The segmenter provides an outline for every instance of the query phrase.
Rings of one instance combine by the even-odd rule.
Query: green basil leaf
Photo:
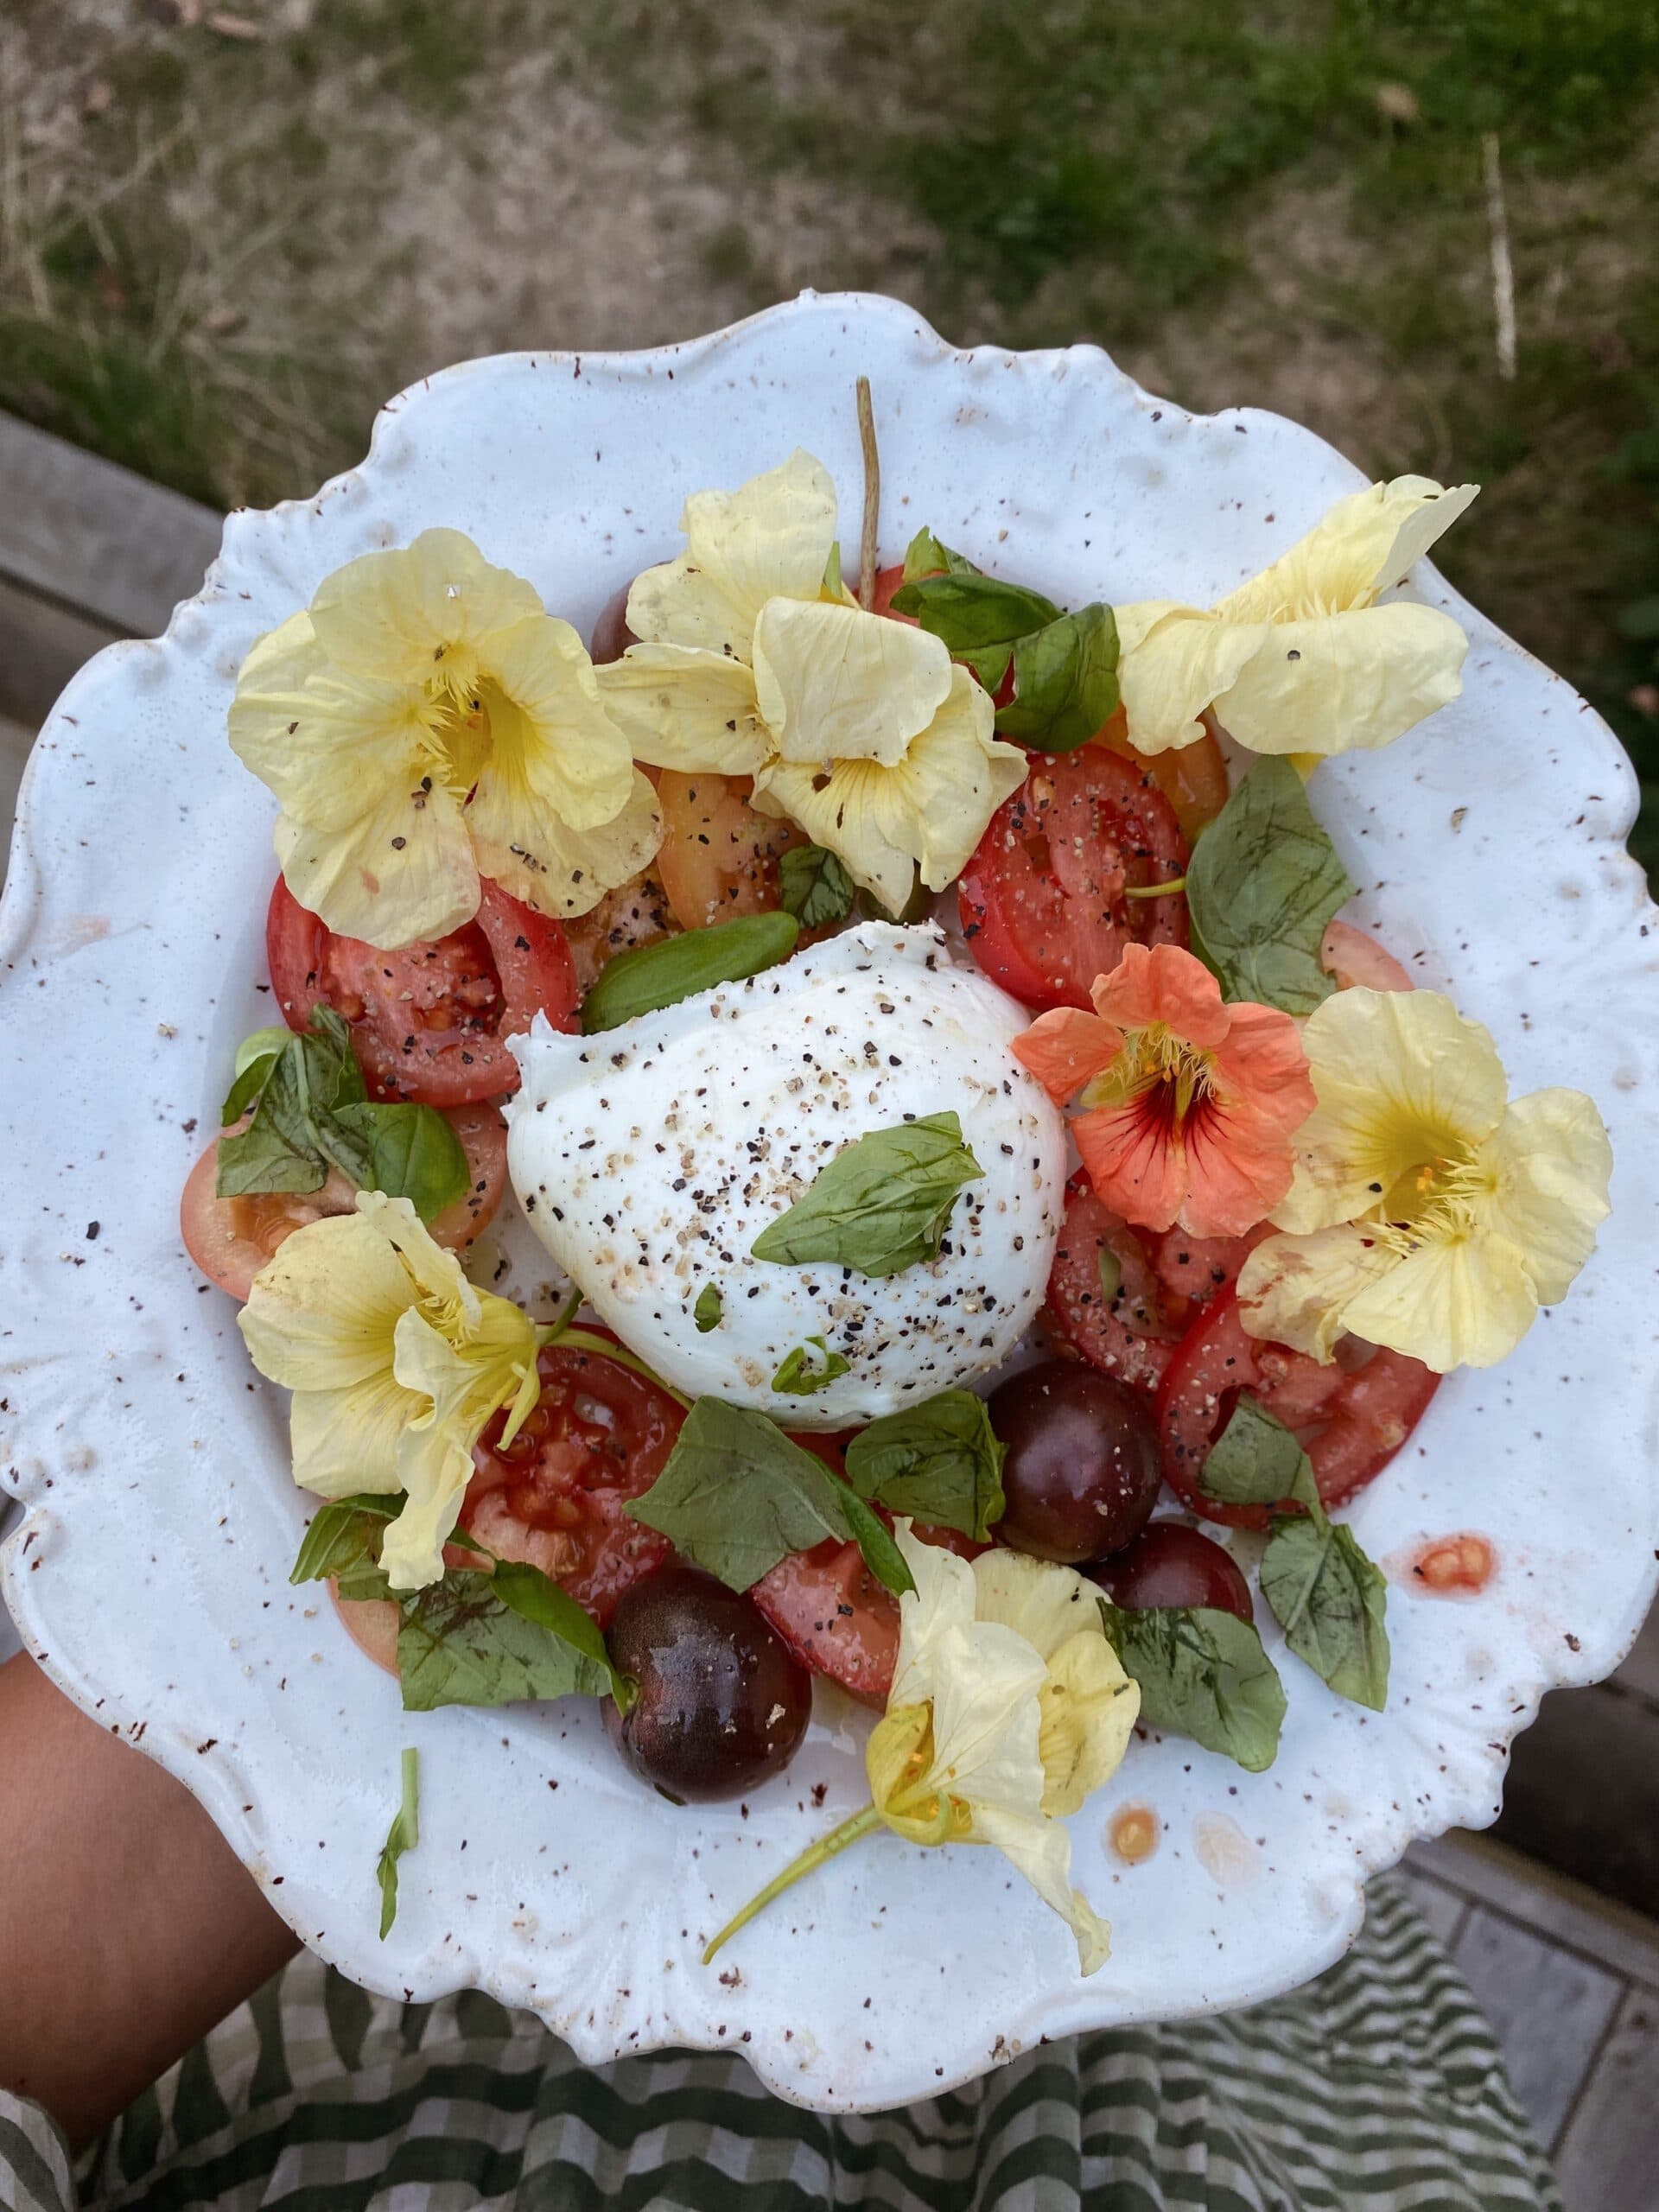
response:
[[[216,1159],[215,1196],[220,1198],[279,1192],[308,1192],[321,1188],[327,1176],[327,1163],[313,1146],[296,1147],[273,1120],[263,1119],[271,1085],[269,1082],[251,1123],[244,1132],[219,1138]]]
[[[1059,617],[1014,645],[1014,697],[996,713],[997,734],[1026,746],[1056,753],[1072,751],[1093,737],[1117,709],[1120,696],[1117,673],[1119,646],[1115,619],[1109,607],[1096,603]]]
[[[838,857],[826,849],[811,844],[790,848],[779,862],[781,898],[785,910],[796,917],[802,929],[815,929],[842,919],[850,912],[857,890],[852,878]]]
[[[817,1334],[791,1350],[779,1366],[771,1384],[773,1392],[804,1397],[816,1395],[839,1376],[849,1371],[850,1363],[842,1354],[830,1350],[824,1337]]]
[[[969,1390],[954,1389],[872,1422],[847,1445],[845,1462],[849,1481],[861,1497],[875,1500],[893,1512],[954,1529],[976,1541],[988,1541],[991,1526],[1001,1516],[1006,1503],[1000,1478],[1007,1450],[994,1433],[984,1401]]]
[[[789,1554],[811,1548],[827,1540],[859,1541],[873,1573],[895,1588],[883,1545],[873,1543],[860,1500],[814,1454],[795,1443],[765,1416],[707,1396],[694,1402],[657,1483],[625,1508],[631,1516],[667,1535],[682,1554],[735,1590],[746,1591]]]
[[[540,1569],[527,1562],[498,1560],[491,1580],[492,1592],[513,1612],[553,1637],[586,1659],[599,1678],[591,1694],[612,1695],[623,1710],[632,1702],[622,1677],[612,1665],[601,1630],[583,1608]]]
[[[824,1262],[846,1266],[873,1278],[887,1277],[917,1262],[938,1257],[948,1217],[962,1189],[983,1173],[963,1137],[958,1115],[950,1110],[869,1134],[849,1143],[822,1169],[804,1195],[763,1230],[750,1247],[753,1257],[793,1266]]]
[[[1274,1762],[1287,1702],[1283,1686],[1254,1624],[1221,1609],[1120,1608],[1101,1600],[1103,1624],[1125,1670],[1141,1686],[1141,1716],[1151,1727],[1190,1737],[1205,1748],[1230,1757],[1249,1772],[1262,1772]]]
[[[294,1033],[285,1027],[270,1027],[253,1033],[238,1047],[234,1065],[234,1078],[221,1110],[221,1127],[231,1127],[258,1097],[277,1058],[293,1042]]]
[[[844,1491],[840,1502],[851,1535],[858,1544],[866,1566],[892,1594],[899,1595],[915,1592],[914,1578],[889,1530],[868,1503],[850,1491]]]
[[[770,911],[681,933],[619,955],[609,962],[587,995],[582,1008],[582,1026],[586,1034],[605,1031],[724,983],[754,976],[787,958],[795,949],[800,926],[793,914]]]
[[[924,630],[941,639],[952,656],[963,656],[993,647],[1009,645],[1058,621],[1061,611],[1051,600],[1025,588],[965,569],[906,582],[892,598],[893,611],[915,618]]]
[[[421,1712],[454,1704],[489,1707],[513,1701],[553,1700],[569,1694],[604,1694],[611,1687],[608,1663],[598,1664],[587,1649],[569,1642],[541,1619],[528,1618],[497,1595],[491,1573],[452,1568],[441,1580],[401,1599],[397,1656],[404,1709]]]
[[[341,1567],[336,1576],[334,1586],[340,1599],[353,1602],[373,1601],[397,1601],[386,1573],[366,1555],[359,1564]]]
[[[264,1065],[253,1116],[246,1130],[219,1140],[215,1191],[218,1197],[316,1190],[326,1180],[332,1149],[322,1139],[337,1109],[365,1096],[363,1077],[351,1047],[349,1028],[332,1007],[315,1007],[308,1033],[292,1036],[264,1062],[264,1052],[257,1052],[233,1085],[226,1107],[238,1097],[246,1074]],[[259,1033],[273,1046],[276,1032]],[[359,1179],[343,1160],[344,1172]]]
[[[1318,1503],[1318,1492],[1310,1462],[1292,1432],[1251,1395],[1241,1393],[1227,1425],[1212,1446],[1198,1475],[1198,1488],[1205,1496],[1226,1503],[1276,1507],[1290,1501]]]
[[[903,568],[903,582],[906,585],[930,575],[944,573],[976,575],[982,573],[974,563],[938,540],[930,529],[925,528],[915,535],[906,550]]]
[[[1378,1712],[1386,1706],[1389,1667],[1389,1647],[1385,1624],[1387,1582],[1346,1526],[1331,1522],[1316,1504],[1307,1515],[1276,1519],[1261,1563],[1260,1580],[1262,1594],[1284,1630],[1288,1645],[1338,1694]]]
[[[398,1903],[398,1863],[404,1854],[418,1845],[418,1752],[415,1747],[405,1747],[401,1754],[401,1800],[377,1865],[377,1877],[382,1897],[379,1937],[384,1942],[394,1923]]]
[[[838,539],[832,542],[821,584],[821,596],[830,601],[841,601],[845,588],[842,573],[841,547]]]
[[[389,1494],[359,1494],[325,1503],[310,1522],[289,1578],[295,1586],[340,1575],[366,1560],[378,1565],[379,1535],[386,1522],[400,1512],[406,1499],[401,1491]]]
[[[337,1154],[334,1156],[359,1186],[410,1198],[423,1222],[429,1222],[465,1197],[470,1186],[471,1172],[467,1156],[448,1119],[430,1105],[404,1103],[380,1103],[364,1102],[343,1105],[318,1131],[325,1149],[333,1151],[330,1137],[340,1131],[362,1152],[362,1175]]]
[[[700,1293],[693,1308],[693,1319],[699,1333],[709,1333],[719,1325],[723,1312],[723,1295],[715,1284],[707,1283]]]
[[[1312,812],[1300,776],[1287,759],[1259,759],[1195,844],[1187,871],[1187,904],[1197,939],[1227,999],[1262,1002],[1296,1014],[1307,1014],[1332,993],[1335,982],[1319,963],[1319,945],[1326,925],[1355,890],[1329,838]]]

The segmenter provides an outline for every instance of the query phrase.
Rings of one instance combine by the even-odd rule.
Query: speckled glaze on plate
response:
[[[1359,476],[1305,429],[1255,411],[1197,418],[1145,395],[1096,350],[958,353],[893,301],[810,296],[693,344],[626,355],[522,354],[462,365],[403,395],[379,418],[368,461],[308,501],[230,518],[220,561],[160,641],[111,646],[79,673],[45,727],[25,781],[1,934],[0,1437],[23,1520],[4,1550],[5,1590],[28,1646],[68,1694],[188,1783],[299,1935],[370,1987],[425,1999],[467,1983],[535,2010],[588,2060],[668,2044],[738,2048],[781,2095],[830,2110],[898,2103],[958,2083],[1046,2036],[1251,2002],[1311,1977],[1353,1937],[1365,1878],[1421,1835],[1493,1818],[1510,1744],[1547,1688],[1606,1675],[1632,1639],[1656,1580],[1653,1275],[1659,1046],[1655,911],[1623,846],[1637,791],[1618,743],[1583,702],[1422,568],[1414,588],[1463,620],[1472,639],[1462,699],[1391,748],[1321,769],[1314,798],[1389,946],[1494,1031],[1516,1090],[1567,1081],[1597,1097],[1616,1147],[1615,1212],[1578,1287],[1502,1369],[1448,1380],[1408,1452],[1351,1510],[1360,1541],[1389,1571],[1395,1688],[1382,1717],[1340,1703],[1265,1630],[1290,1696],[1280,1758],[1255,1777],[1179,1739],[1137,1743],[1119,1777],[1074,1820],[1076,1877],[1114,1925],[1114,1958],[1084,1982],[1067,1931],[992,1852],[869,1841],[801,1887],[705,1971],[700,1942],[800,1845],[861,1802],[861,1716],[826,1702],[791,1771],[737,1807],[676,1809],[632,1782],[609,1752],[592,1705],[406,1716],[313,1589],[286,1583],[306,1510],[288,1475],[281,1396],[252,1375],[227,1300],[199,1283],[177,1237],[178,1190],[213,1120],[234,1041],[268,1016],[262,941],[273,804],[226,747],[224,718],[242,654],[343,561],[442,523],[461,527],[585,630],[614,588],[672,549],[686,493],[738,482],[804,443],[832,468],[850,513],[860,481],[853,379],[872,377],[884,461],[886,558],[924,521],[985,563],[1065,599],[1214,598],[1283,550]],[[383,1945],[373,1875],[406,1743],[422,1750],[422,1843],[403,1863],[399,1918]],[[1410,1572],[1424,1541],[1465,1530],[1490,1540],[1497,1572],[1478,1597],[1433,1598]],[[1109,1846],[1112,1820],[1131,1802],[1156,1815],[1158,1847],[1131,1867]],[[534,1295],[536,1256],[519,1244],[518,1287]]]

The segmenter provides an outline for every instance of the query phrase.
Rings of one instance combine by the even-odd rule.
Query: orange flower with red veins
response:
[[[1259,1003],[1224,1004],[1217,979],[1192,953],[1166,944],[1128,947],[1120,965],[1092,986],[1093,1012],[1069,1007],[1044,1014],[1012,1044],[1013,1052],[1060,1104],[1083,1092],[1071,1129],[1095,1191],[1131,1224],[1161,1231],[1177,1224],[1195,1237],[1236,1237],[1255,1225],[1285,1197],[1293,1178],[1294,1135],[1318,1103],[1294,1019]]]

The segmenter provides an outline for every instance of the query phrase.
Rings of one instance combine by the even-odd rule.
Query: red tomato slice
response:
[[[625,1505],[650,1488],[662,1471],[684,1419],[681,1406],[658,1386],[610,1359],[555,1344],[539,1354],[542,1397],[510,1446],[500,1443],[505,1413],[493,1417],[474,1452],[475,1471],[461,1509],[461,1525],[496,1556],[533,1563],[559,1584],[605,1628],[625,1590],[674,1557],[667,1538],[626,1516]]]
[[[1248,1255],[1274,1230],[1265,1223],[1243,1236],[1233,1238],[1198,1238],[1176,1227],[1156,1238],[1154,1263],[1159,1280],[1169,1293],[1201,1306],[1235,1283]]]
[[[386,951],[334,933],[296,901],[279,875],[271,897],[266,927],[267,954],[274,993],[289,1027],[303,1031],[316,1005],[327,1002],[347,1020],[370,1096],[449,1108],[516,1090],[520,1077],[505,1040],[526,1030],[539,1009],[556,1028],[574,1028],[578,996],[575,967],[562,927],[485,881],[476,920],[442,939]]]
[[[1216,739],[1208,728],[1195,743],[1154,755],[1143,755],[1130,744],[1127,734],[1127,718],[1122,708],[1091,741],[1114,752],[1151,778],[1173,807],[1188,843],[1226,804],[1230,791],[1226,763]]]
[[[276,1193],[225,1198],[216,1197],[217,1138],[200,1154],[187,1179],[181,1202],[181,1231],[189,1256],[209,1280],[237,1300],[246,1300],[252,1281],[292,1230],[324,1217],[353,1211],[356,1192],[349,1179],[334,1168],[321,1188],[308,1193]],[[451,1249],[463,1250],[480,1235],[496,1212],[507,1182],[505,1122],[493,1104],[476,1104],[453,1109],[446,1116],[467,1154],[472,1184],[467,1194],[428,1224],[435,1241]]]
[[[1081,1173],[1068,1185],[1067,1201],[1047,1290],[1046,1319],[1053,1332],[1080,1357],[1130,1387],[1152,1393],[1159,1387],[1181,1336],[1190,1308],[1185,1297],[1172,1294],[1160,1280],[1147,1246],[1135,1231],[1101,1200]],[[1116,1292],[1109,1301],[1103,1288],[1102,1254],[1116,1262],[1119,1277]]]
[[[957,902],[965,936],[981,968],[1019,999],[1035,1008],[1088,1005],[1090,985],[1116,965],[1128,943],[1187,944],[1186,905],[1179,896],[1128,900],[1125,890],[1176,879],[1185,871],[1189,849],[1173,810],[1150,776],[1098,745],[1090,744],[1065,755],[1033,754],[1027,782],[998,809],[962,876]]]
[[[1225,1504],[1207,1497],[1198,1486],[1198,1475],[1241,1391],[1247,1389],[1298,1435],[1309,1456],[1324,1504],[1335,1507],[1373,1479],[1402,1446],[1427,1408],[1440,1378],[1420,1363],[1395,1352],[1376,1349],[1359,1366],[1325,1365],[1286,1347],[1254,1339],[1244,1329],[1230,1286],[1213,1300],[1193,1321],[1169,1364],[1156,1404],[1166,1480],[1185,1504],[1205,1518],[1228,1525],[1263,1528],[1270,1517],[1268,1508]]]
[[[827,1542],[808,1552],[789,1554],[755,1585],[749,1593],[765,1618],[797,1656],[811,1670],[828,1675],[864,1701],[880,1706],[890,1689],[898,1643],[899,1620],[897,1599],[869,1573],[856,1543]]]

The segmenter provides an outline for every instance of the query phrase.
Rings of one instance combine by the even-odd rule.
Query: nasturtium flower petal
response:
[[[1484,1211],[1494,1231],[1520,1248],[1540,1304],[1560,1301],[1594,1249],[1596,1229],[1610,1211],[1608,1191],[1612,1165],[1611,1149],[1599,1113],[1584,1093],[1551,1087],[1515,1100],[1479,1155],[1492,1180]]]
[[[1046,1663],[1083,1627],[1099,1630],[1098,1589],[1071,1568],[1034,1559],[999,1546],[981,1554],[971,1564],[976,1617],[1012,1629],[1031,1644]]]
[[[1414,1357],[1441,1374],[1465,1365],[1482,1369],[1496,1364],[1513,1351],[1536,1316],[1538,1302],[1527,1273],[1524,1253],[1507,1238],[1476,1231],[1421,1243],[1405,1254],[1393,1268],[1348,1300],[1343,1316],[1347,1327],[1365,1340]]]
[[[1467,639],[1449,615],[1411,602],[1376,603],[1380,592],[1396,583],[1475,497],[1474,486],[1446,490],[1428,479],[1412,477],[1377,485],[1337,503],[1313,531],[1267,569],[1205,610],[1155,600],[1115,609],[1121,647],[1119,677],[1130,741],[1151,754],[1197,741],[1207,707],[1238,741],[1256,752],[1294,755],[1300,761],[1390,742],[1458,695]]]
[[[474,659],[486,638],[521,620],[545,616],[541,597],[526,580],[488,563],[468,537],[451,528],[432,528],[419,534],[408,547],[364,555],[336,569],[321,584],[309,609],[319,645],[331,663],[401,688],[423,682],[435,667],[455,667],[463,682],[470,682]]]
[[[1077,1944],[1081,1973],[1086,1977],[1098,1970],[1109,1956],[1109,1927],[1071,1882],[1071,1840],[1069,1832],[1056,1821],[1044,1818],[1030,1819],[999,1808],[987,1808],[980,1820],[981,1839],[999,1849],[1071,1929]]]
[[[362,556],[326,579],[309,607],[254,645],[244,662],[229,719],[232,747],[280,800],[275,842],[290,891],[334,931],[390,949],[448,934],[476,913],[482,872],[543,913],[583,913],[645,863],[661,831],[653,807],[643,802],[626,738],[605,711],[585,649],[569,626],[547,614],[531,583],[489,564],[461,532],[435,529],[405,549]]]
[[[1247,1331],[1258,1338],[1283,1344],[1327,1363],[1332,1357],[1337,1339],[1345,1332],[1347,1306],[1363,1290],[1391,1271],[1400,1256],[1394,1245],[1362,1223],[1325,1228],[1306,1235],[1280,1235],[1267,1239],[1247,1256],[1237,1281],[1238,1308]]]
[[[749,661],[756,619],[769,599],[817,600],[838,531],[834,482],[821,462],[798,448],[783,464],[751,480],[734,492],[702,491],[687,499],[681,520],[688,550],[674,561],[643,571],[629,588],[628,626],[645,642],[699,647]]]
[[[1319,1103],[1300,1133],[1295,1183],[1271,1217],[1287,1234],[1268,1238],[1249,1255],[1238,1280],[1239,1311],[1248,1330],[1328,1360],[1344,1332],[1419,1359],[1440,1373],[1459,1365],[1491,1366],[1515,1349],[1542,1305],[1559,1301],[1589,1255],[1607,1206],[1612,1157],[1600,1116],[1591,1100],[1569,1090],[1550,1090],[1508,1103],[1506,1078],[1491,1036],[1440,994],[1354,989],[1337,993],[1309,1016],[1302,1036]]]
[[[652,766],[681,772],[753,777],[772,756],[772,741],[757,712],[754,672],[747,663],[705,650],[664,644],[635,645],[620,659],[594,670],[601,699],[638,760]]]
[[[1217,602],[1216,612],[1231,622],[1282,621],[1369,607],[1382,591],[1399,582],[1473,502],[1479,487],[1470,484],[1447,488],[1426,477],[1410,475],[1369,486],[1335,503],[1307,534],[1265,569]]]
[[[926,729],[952,690],[953,666],[943,641],[921,630],[849,607],[775,597],[760,608],[754,627],[753,660],[758,710],[783,761],[823,767],[835,761],[874,761],[890,769],[903,761],[912,740]]]
[[[1274,1225],[1299,1234],[1355,1218],[1389,1199],[1399,1179],[1430,1160],[1484,1141],[1497,1127],[1505,1109],[1508,1084],[1495,1045],[1485,1027],[1459,1014],[1448,997],[1429,991],[1379,992],[1357,988],[1333,994],[1306,1020],[1301,1040],[1319,1103],[1297,1135],[1299,1161],[1291,1191],[1273,1213]]]
[[[324,1219],[292,1232],[254,1282],[240,1324],[256,1367],[294,1392],[290,1424],[296,1480],[325,1496],[404,1489],[410,1502],[386,1531],[381,1556],[394,1589],[417,1589],[442,1573],[442,1552],[472,1472],[472,1448],[493,1414],[508,1406],[510,1428],[526,1417],[538,1391],[536,1329],[517,1305],[473,1286],[453,1254],[436,1244],[407,1199],[363,1191],[353,1214]]]
[[[289,888],[302,907],[325,917],[336,933],[372,943],[408,943],[438,938],[463,925],[476,912],[480,896],[480,862],[460,801],[440,785],[426,795],[420,789],[415,763],[404,779],[364,787],[370,804],[354,820],[327,830],[286,812],[278,817],[274,835],[275,851]]]
[[[1050,1656],[1047,1675],[1039,1693],[1039,1753],[1046,1777],[1041,1808],[1046,1815],[1063,1818],[1075,1812],[1116,1771],[1127,1751],[1140,1707],[1140,1690],[1126,1674],[1113,1647],[1099,1629],[1097,1605],[1095,1628],[1073,1634]]]

